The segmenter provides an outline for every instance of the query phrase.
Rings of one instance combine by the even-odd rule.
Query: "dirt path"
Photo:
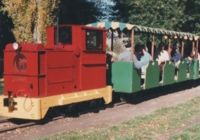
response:
[[[171,94],[165,95],[152,99],[136,104],[126,104],[114,107],[115,108],[106,108],[105,110],[101,110],[97,113],[90,113],[84,114],[79,117],[75,118],[67,118],[55,121],[53,121],[41,126],[36,126],[22,130],[13,132],[8,134],[0,135],[1,139],[15,139],[26,140],[36,138],[38,138],[42,136],[46,136],[54,134],[59,132],[68,131],[80,130],[83,131],[95,128],[110,126],[127,121],[137,116],[150,114],[154,111],[164,107],[168,107],[175,106],[178,104],[183,103],[189,100],[198,96],[200,96],[200,86],[194,88],[181,91]],[[193,120],[197,121],[196,119]],[[167,134],[166,137],[168,136]]]

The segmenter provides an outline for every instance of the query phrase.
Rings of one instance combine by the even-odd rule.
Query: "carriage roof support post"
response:
[[[168,53],[170,53],[171,42],[171,39],[169,37],[168,44]],[[171,55],[172,54],[170,54],[170,55]]]
[[[135,51],[135,47],[134,49],[135,42],[134,38],[135,38],[134,28],[132,28],[131,33],[131,50],[134,55]]]
[[[183,40],[182,39],[181,46],[181,56],[183,57],[184,56],[184,52],[185,44]]]
[[[195,45],[195,41],[193,39],[192,44],[192,57],[193,55],[195,59],[196,58],[196,54]]]
[[[199,39],[197,39],[196,43],[196,47],[198,54],[199,52],[198,53],[199,48]]]
[[[111,31],[111,51],[113,51],[114,43],[113,42],[114,34],[112,28]]]
[[[155,47],[154,49],[155,43],[155,35],[153,35],[152,41],[151,52],[152,60],[154,60],[154,51]]]
[[[195,54],[195,58],[198,59],[198,40],[196,41]]]

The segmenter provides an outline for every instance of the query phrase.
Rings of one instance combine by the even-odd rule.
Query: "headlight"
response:
[[[14,44],[12,45],[14,50],[18,50],[19,48],[19,44],[15,42],[16,43],[12,43]]]

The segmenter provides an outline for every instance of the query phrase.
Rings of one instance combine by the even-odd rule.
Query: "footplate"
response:
[[[106,104],[110,103],[112,100],[112,87],[110,86],[106,86],[108,87],[97,89],[84,91],[78,92],[69,93],[58,95],[46,97],[39,98],[21,97],[10,98],[7,96],[1,95],[0,98],[0,116],[2,116],[12,118],[28,119],[35,120],[40,120],[44,118],[49,108],[52,107],[65,105],[86,101],[103,98]]]

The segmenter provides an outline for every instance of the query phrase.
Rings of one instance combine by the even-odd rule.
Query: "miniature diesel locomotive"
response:
[[[138,31],[161,35],[176,36],[180,39],[187,39],[192,38],[193,46],[197,52],[199,37],[193,34],[184,33],[151,28],[122,23],[110,22],[89,24],[88,26],[70,25],[65,25],[57,27],[47,27],[47,40],[46,45],[21,43],[20,45],[16,43],[7,45],[4,54],[4,91],[2,96],[0,96],[0,116],[15,118],[37,120],[43,119],[50,107],[60,106],[103,98],[106,104],[112,102],[113,91],[123,94],[131,94],[143,90],[155,88],[161,86],[171,85],[189,80],[194,80],[199,79],[200,75],[199,70],[199,64],[198,59],[195,58],[188,63],[185,59],[182,59],[179,65],[175,66],[173,62],[169,61],[165,62],[161,70],[156,60],[151,61],[148,66],[145,75],[141,75],[135,67],[133,62],[115,62],[107,64],[106,59],[106,33],[108,29],[116,30],[124,30],[124,29],[132,31],[132,39],[134,38],[134,31]],[[134,46],[134,40],[132,40],[131,45]],[[181,49],[185,49],[183,45]]]
[[[58,106],[102,98],[108,105],[112,100],[112,87],[106,85],[106,57],[105,53],[106,45],[105,41],[106,35],[106,31],[102,29],[82,26],[61,26],[59,29],[59,33],[57,36],[57,27],[49,27],[47,30],[47,42],[45,46],[38,44],[8,44],[4,54],[5,58],[4,75],[4,90],[3,95],[0,100],[0,115],[15,118],[19,118],[37,120],[44,118],[45,115],[50,107]]]

